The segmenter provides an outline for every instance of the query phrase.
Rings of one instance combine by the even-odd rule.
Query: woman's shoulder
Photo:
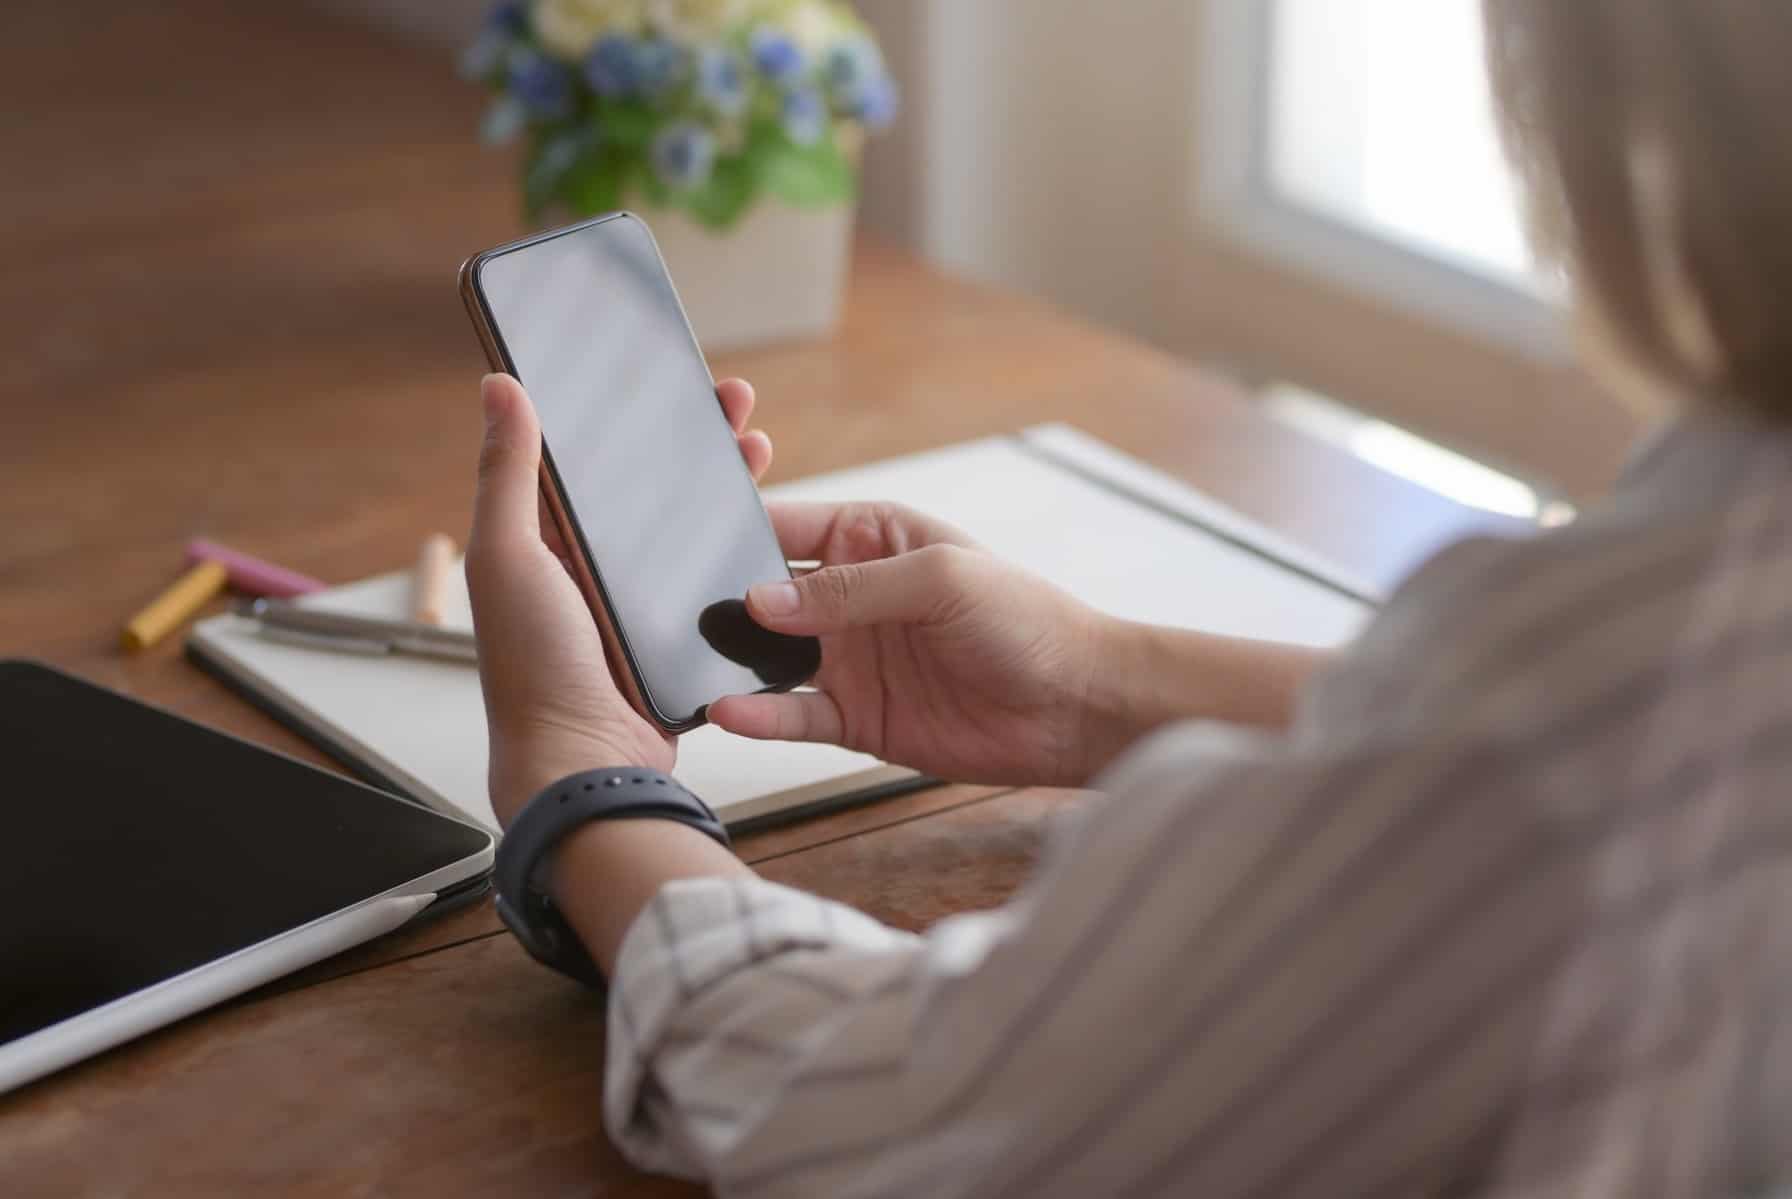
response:
[[[1617,508],[1561,529],[1519,539],[1480,537],[1461,542],[1437,555],[1403,584],[1354,646],[1315,688],[1303,717],[1334,727],[1352,721],[1425,723],[1474,715],[1508,729],[1523,727],[1620,679],[1636,675],[1673,643],[1675,631],[1689,621],[1694,598],[1718,551],[1722,530],[1711,512],[1643,519]]]

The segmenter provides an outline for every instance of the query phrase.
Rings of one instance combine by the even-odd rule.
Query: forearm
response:
[[[1329,651],[1114,620],[1103,628],[1096,677],[1091,681],[1087,725],[1091,775],[1095,774],[1136,741],[1163,726],[1185,720],[1209,720],[1279,730],[1290,724],[1300,693],[1316,670],[1329,660]]]
[[[555,902],[607,977],[612,975],[624,938],[637,917],[667,883],[681,879],[751,876],[753,872],[734,855],[697,830],[664,820],[626,820],[591,824],[575,831],[563,842],[553,857],[551,887]]]

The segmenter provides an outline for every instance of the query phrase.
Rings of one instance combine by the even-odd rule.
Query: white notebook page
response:
[[[1130,619],[1321,646],[1340,644],[1355,635],[1372,608],[1344,593],[1363,585],[1180,483],[1070,428],[1050,425],[1016,437],[982,440],[784,485],[770,497],[817,501],[879,499],[903,502],[957,524],[985,545],[1104,610]],[[488,828],[496,826],[486,795],[486,732],[477,675],[470,667],[400,657],[368,658],[303,649],[261,638],[250,621],[225,615],[200,624],[193,636],[194,651],[331,747],[416,797],[456,810]],[[732,824],[902,776],[868,757],[822,746],[751,743],[708,728],[682,738],[677,776]],[[410,604],[408,571],[333,590],[307,601],[338,610],[401,618]],[[1342,592],[1226,540],[1239,537],[1341,585]],[[463,590],[454,596],[454,621],[471,626]]]

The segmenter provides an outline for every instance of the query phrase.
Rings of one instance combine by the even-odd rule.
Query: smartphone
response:
[[[715,385],[647,224],[622,212],[501,246],[470,258],[460,270],[461,293],[493,369],[516,376],[532,395],[543,431],[541,490],[545,509],[570,550],[571,566],[605,641],[616,680],[641,715],[669,733],[684,732],[704,724],[708,705],[725,695],[786,690],[810,680],[821,664],[818,641],[765,631],[748,617],[743,597],[754,584],[790,579],[790,570],[716,394]]]

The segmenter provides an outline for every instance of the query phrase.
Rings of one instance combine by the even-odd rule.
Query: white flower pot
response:
[[[637,212],[651,227],[704,351],[709,354],[774,342],[824,337],[839,325],[851,252],[855,208],[845,204],[823,209],[802,209],[762,198],[736,226],[722,233],[705,228],[680,212],[645,208]]]

